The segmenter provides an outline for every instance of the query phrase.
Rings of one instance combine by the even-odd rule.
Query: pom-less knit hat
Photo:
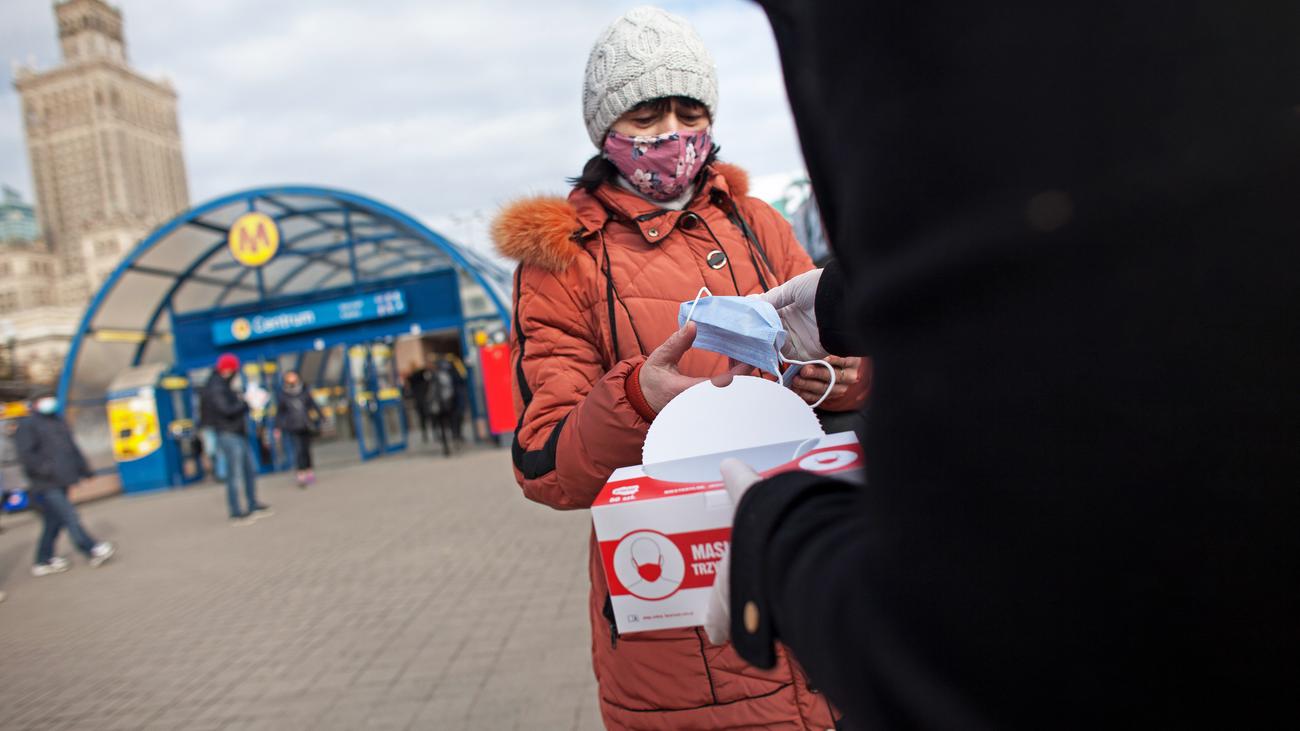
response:
[[[642,6],[630,10],[606,29],[597,40],[589,56],[584,80],[583,101],[584,122],[592,142],[600,149],[611,125],[623,114],[642,102],[662,97],[681,96],[697,100],[707,108],[711,118],[715,117],[717,101],[717,82],[714,64],[700,37],[684,19],[656,7]]]
[[[218,358],[215,367],[216,372],[229,372],[238,371],[240,367],[240,361],[237,356],[231,353],[222,353]]]

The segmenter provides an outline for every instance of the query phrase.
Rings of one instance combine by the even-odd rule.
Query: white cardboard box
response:
[[[703,382],[675,398],[655,419],[643,449],[644,465],[616,469],[592,506],[593,521],[618,629],[623,633],[702,625],[717,562],[728,545],[734,509],[722,483],[718,464],[727,457],[736,457],[766,476],[794,470],[805,470],[860,481],[865,467],[861,448],[853,432],[824,435],[814,413],[797,395],[776,383],[753,377],[738,377],[726,388]]]

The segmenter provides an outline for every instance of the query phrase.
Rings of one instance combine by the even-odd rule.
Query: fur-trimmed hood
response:
[[[505,205],[491,225],[491,234],[498,251],[507,258],[553,271],[563,271],[581,251],[581,239],[600,229],[611,216],[605,203],[583,190],[575,189],[567,199],[556,196],[537,196],[521,199]],[[696,196],[696,202],[715,191],[734,201],[742,200],[748,195],[749,185],[748,173],[735,165],[715,162],[705,183]],[[648,209],[652,206],[626,191],[617,191],[629,200],[643,202]]]

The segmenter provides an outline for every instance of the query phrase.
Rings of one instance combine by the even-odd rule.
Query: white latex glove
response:
[[[729,587],[730,547],[717,563],[712,591],[706,611],[704,628],[711,642],[715,644],[725,644],[730,638],[730,596]],[[726,489],[731,499],[733,507],[738,506],[745,493],[761,478],[751,467],[736,459],[726,459],[721,462],[720,467]]]
[[[772,289],[756,296],[768,302],[777,310],[787,334],[786,342],[780,351],[789,359],[802,361],[824,359],[828,354],[820,342],[814,304],[817,290],[823,270],[819,268],[803,273]]]

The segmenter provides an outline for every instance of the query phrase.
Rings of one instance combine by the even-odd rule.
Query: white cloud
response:
[[[253,0],[121,0],[132,62],[147,75],[170,77],[180,96],[181,124],[193,202],[255,185],[282,182],[318,183],[357,190],[429,218],[492,208],[515,196],[537,191],[560,191],[594,151],[581,124],[580,91],[586,56],[597,33],[632,3],[561,0],[545,3],[519,2],[431,3],[420,0],[286,0],[270,3]],[[769,26],[757,6],[738,0],[708,2],[669,2],[666,7],[687,17],[702,34],[719,67],[721,97],[715,135],[727,157],[761,176],[802,167]],[[5,0],[0,46],[12,58],[35,53],[45,68],[57,63],[52,6],[48,0]],[[0,94],[0,180],[30,192],[17,100],[6,71]]]

